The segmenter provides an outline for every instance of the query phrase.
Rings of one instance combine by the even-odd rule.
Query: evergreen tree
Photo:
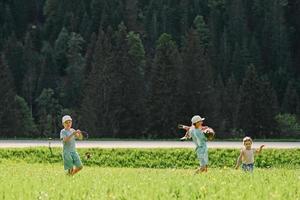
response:
[[[208,26],[210,31],[211,39],[211,48],[209,57],[216,72],[215,76],[213,77],[217,77],[219,72],[222,76],[223,74],[223,66],[226,66],[228,63],[228,58],[227,54],[229,47],[228,49],[227,40],[227,33],[226,28],[224,25],[224,20],[225,22],[224,16],[225,2],[223,1],[216,1],[212,0],[214,1],[208,1],[209,13],[208,22]]]
[[[252,64],[248,69],[245,77],[242,84],[240,93],[241,95],[238,111],[238,122],[237,120],[238,128],[242,129],[246,135],[256,138],[259,134],[260,124],[261,124],[259,115],[260,111],[259,112],[260,107],[259,103],[262,103],[259,101],[260,95],[260,86],[261,86],[256,73],[255,67]]]
[[[108,6],[108,2],[104,0],[101,1],[97,0],[92,0],[90,4],[91,20],[91,32],[97,32],[99,27],[106,27],[108,19],[108,13],[107,15]]]
[[[138,29],[137,22],[138,10],[137,5],[138,1],[136,0],[127,0],[125,4],[125,15],[128,29],[133,31],[137,31]]]
[[[144,113],[146,113],[145,106],[145,84],[144,80],[145,74],[145,51],[141,40],[138,34],[134,34],[133,32],[129,32],[125,41],[128,49],[128,60],[129,62],[124,74],[126,79],[125,79],[127,87],[125,92],[126,96],[124,100],[124,105],[128,112],[128,118],[129,127],[125,120],[123,126],[127,126],[127,137],[130,137],[131,133],[138,137],[139,137],[141,132],[144,128],[146,117],[145,119]],[[139,128],[130,125],[135,123],[140,124]],[[125,48],[123,51],[127,51]]]
[[[249,64],[253,64],[254,63],[250,63],[250,57],[249,52],[245,43],[241,46],[237,43],[236,43],[233,54],[231,64],[229,65],[230,69],[228,69],[228,73],[233,73],[238,83],[242,82],[242,80],[244,76],[245,70]]]
[[[0,4],[1,8],[2,6],[2,11],[0,15],[1,26],[0,35],[0,50],[2,47],[5,39],[8,39],[10,35],[14,33],[15,29],[15,24],[14,19],[12,15],[10,6],[6,4]]]
[[[281,98],[284,94],[285,89],[289,80],[290,79],[286,77],[291,77],[291,69],[292,65],[291,58],[291,47],[288,35],[288,28],[286,25],[285,14],[285,8],[287,5],[287,1],[273,0],[275,1],[266,1],[264,7],[265,7],[264,14],[264,25],[261,32],[261,38],[262,56],[264,67],[264,73],[270,75],[270,80],[274,86],[277,92],[280,102],[282,102],[282,98]]]
[[[250,42],[249,47],[249,63],[251,63],[255,66],[256,66],[257,71],[259,74],[263,74],[263,68],[261,54],[261,50],[260,46],[257,42],[257,40],[255,36],[253,35]]]
[[[55,52],[54,58],[55,56],[55,61],[60,72],[60,74],[65,75],[66,72],[65,71],[67,67],[68,63],[67,57],[68,43],[70,39],[70,37],[69,33],[66,28],[63,27],[60,32],[55,42],[54,50]]]
[[[3,55],[1,55],[0,60],[0,94],[2,94],[0,97],[0,128],[1,134],[2,136],[13,137],[15,136],[15,127],[14,123],[15,115],[15,109],[13,101],[14,103],[15,94],[12,76],[10,71],[7,65]]]
[[[37,114],[39,124],[38,127],[40,135],[38,136],[43,137],[47,137],[56,135],[58,131],[58,124],[59,126],[57,119],[61,117],[59,117],[59,113],[61,109],[61,107],[58,102],[54,95],[54,91],[51,89],[44,89],[38,98],[36,99],[38,111]]]
[[[259,121],[260,119],[259,136],[262,137],[269,137],[277,131],[278,127],[278,125],[275,119],[276,116],[279,112],[277,97],[275,91],[271,85],[268,79],[264,80],[262,80],[260,86],[260,95],[258,99],[260,101],[259,104],[260,108],[258,111]]]
[[[29,108],[25,100],[21,97],[17,95],[15,97],[16,113],[15,122],[16,132],[16,136],[28,137],[33,137],[37,133],[37,129],[36,125],[32,116]]]
[[[154,43],[157,39],[159,34],[159,28],[158,17],[159,13],[158,12],[161,7],[157,6],[155,1],[151,0],[149,4],[149,9],[147,9],[145,15],[145,27],[148,43],[149,41],[149,46]]]
[[[240,98],[239,89],[238,85],[233,75],[228,79],[228,80],[225,86],[224,97],[224,104],[222,105],[224,110],[224,119],[226,123],[225,124],[225,129],[226,131],[230,131],[230,129],[236,129],[237,125],[237,120],[238,103]]]
[[[157,42],[156,53],[154,63],[151,74],[151,80],[150,91],[148,99],[148,103],[149,115],[148,124],[149,132],[155,137],[160,137],[162,138],[174,136],[176,128],[178,116],[178,105],[179,107],[178,96],[179,91],[178,88],[178,80],[179,68],[181,65],[181,61],[179,52],[178,52],[176,43],[174,42],[169,34],[162,34]]]
[[[88,41],[90,37],[92,32],[91,31],[91,21],[90,16],[86,13],[88,12],[85,12],[79,28],[79,32],[82,36],[85,41]]]
[[[256,73],[255,67],[252,64],[247,71],[241,87],[241,96],[239,104],[238,115],[238,127],[242,129],[245,134],[255,138],[256,137],[266,136],[272,132],[276,130],[275,116],[277,112],[277,103],[275,94],[268,82],[264,82],[259,79]]]
[[[23,61],[25,70],[25,75],[23,81],[22,91],[22,95],[28,104],[29,108],[30,108],[31,114],[33,114],[34,100],[37,96],[38,76],[40,72],[40,68],[39,67],[41,63],[41,60],[40,55],[33,43],[32,38],[30,30],[26,35],[24,47]]]
[[[84,83],[84,88],[83,99],[80,112],[81,116],[80,125],[97,137],[110,136],[106,134],[112,131],[107,116],[110,111],[107,107],[110,89],[109,86],[109,75],[106,70],[111,66],[111,64],[113,57],[112,51],[111,40],[109,34],[105,34],[103,30],[100,28],[98,35],[93,55],[93,60],[91,64],[91,69],[89,72],[88,77]]]
[[[213,112],[212,114],[213,106],[212,102],[214,98],[213,87],[213,70],[208,57],[204,50],[205,46],[202,46],[200,31],[199,33],[197,30],[191,29],[187,37],[187,43],[183,51],[183,66],[180,70],[179,76],[180,74],[181,92],[179,93],[183,94],[182,99],[183,110],[180,115],[181,116],[186,119],[192,115],[198,113],[205,117],[209,119],[213,119]]]
[[[22,84],[24,76],[25,71],[25,67],[23,63],[23,51],[24,53],[23,45],[19,42],[18,41],[14,34],[12,34],[10,38],[7,41],[4,48],[4,52],[7,63],[11,70],[14,80],[14,84],[16,88],[16,92],[21,95],[22,88]]]
[[[94,56],[97,40],[97,36],[94,32],[91,36],[90,41],[85,53],[85,58],[86,62],[84,75],[86,76],[84,77],[87,77],[91,71],[92,69],[92,64],[94,61],[93,54]],[[101,30],[100,29],[99,34],[102,30],[102,27]]]
[[[290,81],[287,86],[283,100],[283,102],[281,106],[281,112],[284,113],[297,114],[298,117],[300,113],[300,99],[296,89],[295,84],[293,81]]]
[[[225,116],[226,115],[225,110],[225,106],[223,106],[227,103],[223,100],[225,100],[225,87],[222,79],[219,75],[216,81],[215,80],[213,97],[212,102],[214,103],[208,108],[211,108],[211,111],[209,111],[213,114],[208,113],[212,116],[212,120],[211,118],[209,125],[215,129],[218,133],[224,133],[226,129],[227,122]],[[207,120],[207,118],[205,121],[206,124]]]
[[[228,8],[227,16],[228,14],[227,24],[228,22],[228,35],[229,43],[232,48],[234,47],[237,42],[238,45],[242,45],[243,41],[248,38],[247,37],[247,33],[249,32],[247,29],[247,23],[245,13],[245,8],[243,2],[245,1],[241,0],[233,0],[229,2],[231,3],[227,3]]]
[[[138,134],[141,130],[142,126],[138,127],[134,127],[129,124],[140,124],[143,122],[142,115],[144,106],[141,98],[143,97],[143,87],[141,66],[143,62],[140,57],[144,53],[133,54],[136,50],[136,46],[141,45],[136,43],[134,40],[134,35],[130,34],[127,40],[127,34],[126,27],[121,23],[114,39],[115,45],[113,49],[114,53],[114,59],[112,65],[107,69],[106,73],[109,78],[107,87],[108,93],[108,100],[105,107],[107,107],[109,111],[107,116],[111,125],[113,137],[127,137],[130,135]]]
[[[59,70],[54,59],[54,55],[53,50],[49,43],[45,42],[44,43],[43,48],[41,54],[42,52],[42,60],[41,71],[40,71],[38,87],[37,92],[40,93],[41,93],[44,88],[48,88],[57,89],[58,85],[58,81],[57,79],[59,76]]]
[[[139,35],[132,32],[129,32],[128,37],[127,35],[128,40],[129,50],[128,52],[130,57],[132,57],[133,65],[136,65],[139,71],[140,71],[139,74],[145,75],[145,63],[146,65],[145,56],[145,52],[142,41],[141,40]]]
[[[300,21],[298,20],[300,17],[300,2],[297,0],[289,0],[288,3],[288,8],[286,12],[287,13],[289,13],[286,15],[289,23],[290,31],[290,39],[292,51],[293,65],[294,69],[292,71],[297,72],[294,74],[296,78],[300,76],[300,67],[299,69],[300,61],[300,37],[299,39],[300,31]]]
[[[85,58],[82,55],[82,45],[84,44],[84,40],[83,39],[80,35],[75,33],[71,33],[69,42],[68,43],[67,57],[68,61],[68,65],[66,69],[67,76],[66,76],[63,84],[63,89],[61,92],[63,103],[63,105],[67,105],[71,107],[75,106],[79,106],[82,95],[81,90],[82,92],[82,86],[84,75]]]
[[[57,0],[49,0],[45,2],[44,7],[44,13],[46,17],[46,20],[44,26],[44,34],[50,41],[54,41],[57,36],[61,30],[63,25],[63,17],[65,13],[65,11],[63,5],[64,2]]]
[[[194,20],[194,26],[199,35],[200,39],[200,44],[203,49],[204,53],[204,54],[208,54],[208,51],[211,44],[211,40],[208,26],[206,24],[204,21],[204,20],[203,16],[199,15],[198,14]]]

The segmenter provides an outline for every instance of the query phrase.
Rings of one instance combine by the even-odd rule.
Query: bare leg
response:
[[[71,175],[73,175],[79,172],[83,167],[81,166],[79,167],[73,168],[72,173],[71,171]]]
[[[206,166],[202,166],[197,169],[195,173],[196,174],[204,172],[207,172],[207,166],[205,165]]]
[[[195,174],[197,174],[201,172],[201,168],[200,167],[196,169],[198,170],[195,171]]]
[[[72,175],[73,167],[72,169],[68,169],[68,171],[67,175],[70,176]]]

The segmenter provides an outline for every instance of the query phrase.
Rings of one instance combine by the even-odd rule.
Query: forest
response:
[[[62,128],[61,119],[64,114],[72,115],[74,128],[88,131],[92,138],[127,138],[160,139],[176,138],[183,136],[176,126],[180,123],[190,125],[190,120],[193,115],[198,114],[206,118],[204,124],[214,128],[218,138],[238,138],[246,135],[256,138],[300,138],[300,1],[296,0],[8,0],[0,0],[0,138],[34,138],[59,137],[59,133]]]

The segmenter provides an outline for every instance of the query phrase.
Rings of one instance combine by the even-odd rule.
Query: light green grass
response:
[[[300,199],[300,170],[276,169],[255,169],[253,174],[245,173],[239,170],[214,168],[210,169],[208,173],[194,175],[194,170],[186,169],[165,169],[125,168],[112,168],[86,167],[78,174],[73,177],[66,176],[61,165],[53,164],[34,164],[10,162],[6,163],[2,161],[0,164],[0,199],[38,199],[42,200],[49,199],[86,199],[143,199],[147,200],[158,199],[247,199],[290,199],[295,200]]]

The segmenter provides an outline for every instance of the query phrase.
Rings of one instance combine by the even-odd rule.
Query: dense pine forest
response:
[[[75,127],[89,132],[91,137],[104,138],[173,138],[182,136],[177,127],[178,123],[190,124],[190,118],[196,113],[206,118],[205,123],[215,129],[219,138],[230,138],[248,135],[257,138],[300,137],[300,1],[296,0],[8,0],[0,0],[0,127],[1,137],[9,138],[18,137],[58,137],[61,126],[61,116],[69,113],[73,118]]]

